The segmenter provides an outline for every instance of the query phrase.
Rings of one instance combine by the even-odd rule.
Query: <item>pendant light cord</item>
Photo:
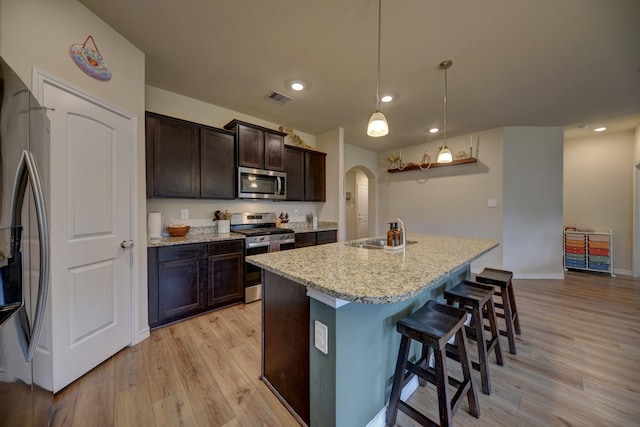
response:
[[[380,61],[381,51],[381,4],[382,0],[379,0],[378,21],[378,36],[377,59],[377,79],[376,102],[376,110],[380,109],[379,105],[380,105],[379,89],[380,85],[380,67],[381,59]]]
[[[452,65],[452,60],[446,60],[441,62],[439,67],[444,70],[445,75],[444,88],[444,99],[443,97],[444,105],[444,147],[447,148],[446,141],[447,143],[447,89],[448,85],[447,78],[447,71]]]
[[[445,78],[444,93],[444,147],[447,147],[447,70],[448,66],[444,69]]]

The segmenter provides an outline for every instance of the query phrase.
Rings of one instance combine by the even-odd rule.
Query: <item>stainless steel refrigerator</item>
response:
[[[38,377],[43,370],[34,364],[39,360],[34,357],[38,349],[38,341],[43,324],[49,283],[49,254],[48,221],[46,211],[49,193],[46,182],[49,160],[49,123],[44,109],[40,107],[26,86],[1,57],[0,60],[0,305],[0,426],[47,426],[50,422],[53,394],[42,387]]]

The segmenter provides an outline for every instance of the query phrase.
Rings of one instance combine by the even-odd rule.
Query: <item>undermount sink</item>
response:
[[[354,241],[346,242],[345,245],[353,247],[361,248],[366,249],[382,249],[386,244],[386,239],[368,239],[366,240]],[[408,245],[413,244],[418,242],[416,241],[408,240],[406,243]]]

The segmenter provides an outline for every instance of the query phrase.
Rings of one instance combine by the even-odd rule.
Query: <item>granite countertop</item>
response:
[[[466,265],[497,246],[499,242],[486,239],[430,235],[426,234],[408,233],[407,240],[417,241],[407,246],[404,250],[391,251],[382,249],[366,249],[349,246],[342,242],[246,257],[246,261],[312,289],[333,297],[347,301],[372,304],[392,303],[407,300],[423,292],[440,281],[444,277],[461,269]]]
[[[154,240],[148,239],[147,243],[147,247],[156,247],[171,246],[198,243],[204,243],[228,240],[244,239],[245,236],[237,233],[217,234],[214,226],[199,227],[192,227],[187,235],[183,237],[172,237],[167,234],[160,239]],[[331,222],[320,222],[317,228],[310,227],[304,222],[287,223],[287,228],[296,233],[304,233],[320,231],[337,230],[337,223]]]

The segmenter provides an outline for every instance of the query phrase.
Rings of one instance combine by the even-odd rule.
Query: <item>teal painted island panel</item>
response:
[[[374,304],[351,303],[336,309],[314,299],[310,299],[310,398],[311,426],[366,426],[388,403],[401,336],[396,330],[397,321],[415,311],[431,299],[441,300],[445,289],[452,287],[461,280],[470,278],[469,268],[463,268],[417,296],[405,301],[387,304]],[[327,325],[329,333],[329,353],[325,355],[314,347],[313,328],[315,319]],[[420,349],[414,348],[416,354]]]

